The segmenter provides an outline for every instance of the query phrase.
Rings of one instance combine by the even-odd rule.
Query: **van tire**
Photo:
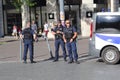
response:
[[[117,48],[110,46],[105,48],[104,48],[101,55],[103,56],[101,56],[104,62],[108,64],[117,64],[120,60],[120,54]]]

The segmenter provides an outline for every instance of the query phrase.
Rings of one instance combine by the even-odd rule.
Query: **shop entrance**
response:
[[[77,18],[76,11],[65,11],[65,19],[69,19],[70,20],[72,25],[76,25],[77,23]]]
[[[19,13],[8,13],[7,16],[7,35],[11,35],[14,23],[16,25],[18,29],[21,29],[22,25],[21,14]]]

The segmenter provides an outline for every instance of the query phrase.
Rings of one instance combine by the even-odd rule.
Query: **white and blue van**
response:
[[[104,62],[110,64],[115,64],[119,62],[120,60],[120,12],[97,12],[99,13],[95,13],[93,16],[93,22],[91,24],[91,30],[90,28],[91,32],[89,42],[89,54],[96,57],[101,57]]]

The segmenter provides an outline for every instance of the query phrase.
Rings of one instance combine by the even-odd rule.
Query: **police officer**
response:
[[[23,38],[24,47],[24,51],[23,58],[24,62],[22,63],[27,63],[26,59],[27,61],[27,54],[29,48],[30,58],[31,63],[35,63],[37,62],[33,61],[33,54],[34,56],[33,49],[33,39],[36,40],[36,36],[34,32],[30,27],[30,22],[27,22],[26,28],[22,31],[22,34],[20,34],[20,37]]]
[[[60,44],[63,52],[64,61],[68,61],[66,59],[67,55],[66,54],[65,44],[63,40],[63,25],[62,27],[60,20],[57,25],[53,30],[52,28],[52,34],[55,35],[55,57],[53,62],[54,62],[58,61],[59,55],[59,50]]]
[[[64,33],[64,34],[63,38],[65,43],[66,43],[67,49],[69,55],[69,59],[70,59],[68,63],[73,63],[75,59],[75,63],[79,64],[78,57],[77,48],[76,47],[76,43],[77,31],[75,27],[71,26],[70,21],[68,20],[65,21],[65,26],[63,31]]]

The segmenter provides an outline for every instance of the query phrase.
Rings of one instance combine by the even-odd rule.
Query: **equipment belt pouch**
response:
[[[62,39],[58,36],[56,36],[55,39]]]
[[[66,38],[67,42],[70,42],[70,38]]]

